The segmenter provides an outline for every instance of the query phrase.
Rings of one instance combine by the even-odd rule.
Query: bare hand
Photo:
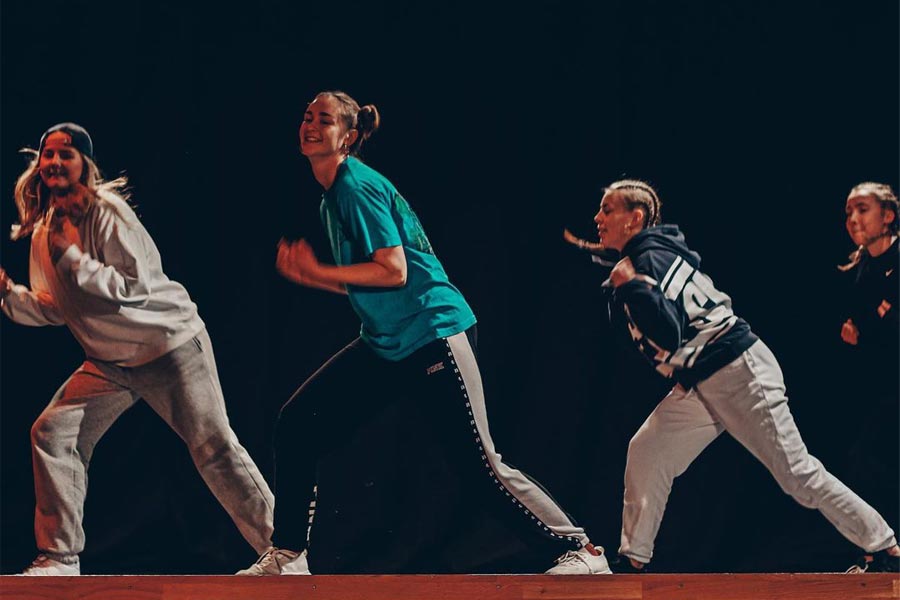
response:
[[[858,344],[859,331],[850,318],[842,325],[841,332],[841,337],[844,342],[854,346]]]
[[[0,266],[0,298],[4,298],[11,290],[13,285],[13,282],[4,269]]]
[[[633,264],[627,256],[617,263],[610,274],[610,281],[614,287],[618,287],[630,281],[635,278],[636,274]]]
[[[96,193],[77,181],[72,184],[71,190],[66,196],[58,197],[54,199],[55,210],[59,215],[68,217],[77,227],[89,209],[89,197],[97,198]]]
[[[318,268],[319,263],[309,243],[302,239],[296,242],[289,242],[283,239],[279,242],[276,260],[276,268],[281,275],[297,284],[308,285],[309,281],[315,278],[315,273]]]
[[[56,263],[70,246],[74,245],[83,251],[81,237],[77,227],[73,223],[69,216],[54,211],[49,227],[48,238],[49,248],[53,262]]]

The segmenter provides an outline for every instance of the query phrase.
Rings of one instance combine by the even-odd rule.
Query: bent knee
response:
[[[31,446],[36,458],[40,456],[60,458],[67,458],[71,456],[77,456],[86,465],[90,460],[93,451],[94,441],[90,436],[83,436],[81,431],[78,427],[70,428],[61,423],[59,419],[43,412],[32,425],[30,432]]]
[[[628,447],[626,462],[626,479],[644,479],[649,478],[670,482],[684,473],[691,463],[694,457],[681,451],[677,446],[641,429],[631,440]]]
[[[31,427],[30,436],[32,446],[44,449],[49,449],[57,438],[58,425],[53,418],[45,413],[42,413],[34,422]]]
[[[657,463],[660,456],[659,450],[653,436],[641,429],[630,440],[627,451],[627,464],[642,468],[647,468]]]

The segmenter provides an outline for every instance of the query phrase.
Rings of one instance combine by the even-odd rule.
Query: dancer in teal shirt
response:
[[[276,472],[275,545],[241,574],[263,575],[308,574],[307,550],[315,548],[315,527],[310,528],[307,509],[314,498],[317,463],[333,449],[340,448],[354,430],[384,408],[386,403],[408,399],[418,405],[426,426],[443,445],[448,461],[465,485],[464,497],[473,512],[485,507],[509,524],[526,542],[547,551],[548,559],[563,553],[550,571],[555,574],[601,574],[610,572],[605,556],[541,486],[502,460],[490,436],[480,373],[475,355],[475,317],[459,291],[449,281],[415,214],[390,182],[356,157],[362,143],[379,127],[379,115],[373,104],[361,107],[344,92],[321,92],[309,106],[300,129],[301,151],[310,161],[314,175],[325,191],[320,212],[330,240],[336,265],[320,263],[307,242],[281,243],[276,266],[285,277],[301,285],[347,294],[362,323],[361,335],[331,359],[303,384],[281,411],[275,434]]]
[[[401,360],[429,342],[463,332],[476,323],[475,317],[462,295],[449,281],[443,267],[436,257],[419,220],[406,201],[386,178],[353,156],[349,156],[339,165],[333,186],[325,191],[320,210],[337,266],[364,262],[380,248],[402,247],[407,263],[406,282],[402,287],[373,287],[353,285],[346,286],[351,304],[362,320],[361,337],[379,356],[388,360]]]

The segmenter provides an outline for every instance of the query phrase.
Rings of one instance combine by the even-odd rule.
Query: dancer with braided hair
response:
[[[688,248],[678,226],[660,223],[660,199],[650,184],[637,180],[621,180],[607,187],[595,220],[601,247],[622,253],[604,285],[609,290],[609,312],[613,330],[631,341],[661,375],[672,379],[673,387],[631,439],[627,455],[619,572],[642,569],[653,557],[653,548],[673,482],[712,441],[726,430],[766,466],[783,490],[805,507],[818,509],[846,538],[870,554],[869,570],[897,570],[900,553],[893,531],[876,511],[830,473],[806,449],[789,410],[782,373],[772,352],[732,310],[730,297],[714,287],[712,280],[699,270],[700,256]]]

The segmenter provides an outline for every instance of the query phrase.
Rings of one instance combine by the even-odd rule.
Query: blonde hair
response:
[[[875,182],[862,182],[852,188],[847,199],[857,196],[872,196],[878,201],[882,211],[889,211],[894,213],[894,219],[887,226],[887,231],[883,234],[892,236],[897,235],[900,228],[900,202],[892,189],[889,185]],[[864,256],[868,254],[865,245],[859,245],[848,257],[849,263],[836,267],[842,271],[847,271],[857,266]]]
[[[39,167],[40,158],[38,151],[24,147],[20,152],[32,155],[32,160],[18,179],[15,187],[14,196],[19,215],[19,223],[13,225],[11,231],[11,239],[18,240],[31,234],[37,222],[45,215],[49,208],[49,190],[41,179]],[[91,158],[79,152],[84,162],[84,168],[79,182],[88,192],[84,197],[84,202],[88,205],[97,201],[104,201],[101,195],[109,191],[127,202],[130,196],[127,186],[127,178],[122,176],[110,181],[105,181],[96,164]]]

